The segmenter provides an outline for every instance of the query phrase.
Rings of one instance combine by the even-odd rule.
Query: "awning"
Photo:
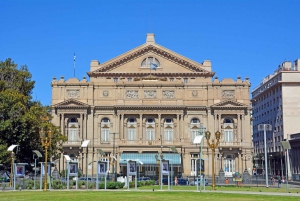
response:
[[[135,153],[122,153],[120,157],[120,165],[126,165],[127,162],[125,161],[130,160],[140,160],[143,164],[144,165],[157,165],[157,162],[155,157],[156,153],[141,153],[143,154]],[[163,159],[165,160],[169,160],[169,164],[176,165],[181,165],[181,158],[180,154],[168,153],[164,153],[163,156],[164,156]],[[160,154],[158,157],[160,158]],[[138,162],[137,164],[139,164]]]

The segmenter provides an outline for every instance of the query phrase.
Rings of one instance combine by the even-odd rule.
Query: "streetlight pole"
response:
[[[215,149],[218,147],[221,133],[218,130],[215,134],[216,139],[216,143],[214,139],[212,139],[212,143],[209,142],[211,134],[209,131],[206,131],[205,134],[206,134],[206,138],[208,146],[209,146],[212,151],[212,190],[215,190],[215,174],[214,161],[215,153]]]
[[[264,132],[264,144],[265,158],[264,156],[265,164],[265,173],[266,173],[265,175],[266,185],[267,189],[269,187],[268,182],[268,166],[267,153],[266,138],[266,132],[267,130],[270,131],[272,130],[272,126],[269,124],[262,124],[258,125],[258,130],[261,131],[263,130]]]
[[[111,163],[113,167],[112,168],[114,177],[114,181],[116,179],[115,168],[115,164],[116,160],[113,160],[114,159],[116,159],[115,154],[115,142],[116,140],[115,135],[120,133],[114,133],[116,132],[112,133],[109,133],[113,135],[113,152],[112,157],[113,155],[112,162],[113,163]]]
[[[49,147],[51,146],[52,138],[52,134],[51,130],[49,130],[45,132],[43,128],[42,128],[40,132],[40,137],[42,146],[45,148],[45,155],[44,172],[44,191],[47,191],[47,176],[48,172],[47,167],[47,162],[48,152],[47,152]]]
[[[38,150],[33,150],[33,154],[34,152],[33,157],[33,158],[35,161],[35,172],[34,185],[34,189],[36,189],[36,159],[37,159],[43,156],[41,154]],[[34,156],[35,153],[38,158],[35,158]]]

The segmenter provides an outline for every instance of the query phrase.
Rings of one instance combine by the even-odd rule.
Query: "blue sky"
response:
[[[138,0],[133,1],[125,0],[93,0],[59,0],[0,0],[0,7],[0,60],[3,61],[7,58],[11,58],[19,65],[27,65],[36,83],[32,98],[39,100],[46,105],[51,105],[51,88],[50,84],[53,76],[59,77],[63,76],[67,79],[73,77],[73,54],[76,53],[76,77],[81,80],[90,69],[90,60],[97,60],[102,63],[136,47],[145,43],[146,33],[153,32],[157,43],[184,56],[201,63],[205,60],[212,60],[212,69],[221,80],[228,77],[235,79],[240,76],[244,79],[248,76],[252,84],[252,89],[257,86],[264,77],[272,73],[283,61],[293,61],[300,57],[299,49],[300,45],[300,1],[294,0],[275,0],[269,1],[265,0],[197,0]]]

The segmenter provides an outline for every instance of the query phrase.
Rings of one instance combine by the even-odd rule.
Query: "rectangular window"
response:
[[[77,133],[77,128],[69,128],[68,139],[69,142],[72,142],[77,141],[77,137],[76,139]]]
[[[107,129],[103,129],[101,132],[101,141],[104,142],[108,142],[109,140],[109,130]]]
[[[118,78],[114,78],[114,81],[115,83],[118,82]]]
[[[165,130],[164,133],[164,140],[167,141],[173,141],[173,130]]]
[[[231,130],[225,130],[224,132],[225,136],[224,134],[225,140],[224,138],[225,142],[233,142],[233,131]]]
[[[184,83],[187,83],[188,82],[188,78],[184,78]]]
[[[198,131],[196,130],[191,130],[191,137],[190,138],[192,144],[193,142],[195,137],[198,133]]]
[[[172,82],[174,81],[174,78],[171,78],[169,79],[171,83]]]
[[[146,140],[151,141],[155,140],[154,131],[155,130],[150,129],[152,130],[146,130]]]
[[[130,83],[132,80],[132,78],[127,78],[127,79]]]
[[[136,138],[136,129],[128,129],[128,140],[130,141],[134,141]]]

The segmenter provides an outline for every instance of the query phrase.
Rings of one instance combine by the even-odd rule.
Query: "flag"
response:
[[[157,70],[155,69],[159,66],[157,64],[150,62],[150,69],[153,70]]]
[[[74,62],[76,60],[76,56],[74,52]]]

